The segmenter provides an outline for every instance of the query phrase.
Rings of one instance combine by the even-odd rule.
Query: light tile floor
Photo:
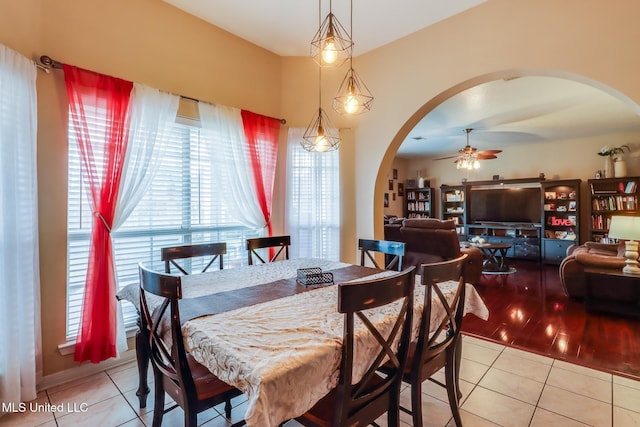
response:
[[[496,426],[531,427],[568,426],[602,426],[617,427],[640,426],[640,382],[590,369],[470,337],[463,336],[463,356],[460,375],[462,392],[461,413],[465,427]],[[137,385],[137,370],[134,362],[89,377],[43,391],[24,413],[11,413],[0,417],[0,426],[30,426],[59,427],[82,426],[101,427],[122,426],[127,427],[150,426],[153,413],[153,395],[149,395],[148,408],[140,411],[135,393]],[[444,390],[431,382],[426,382],[423,391],[424,426],[441,427],[454,425]],[[200,425],[207,427],[229,426],[229,421],[224,418],[222,406],[201,413],[198,418]],[[183,426],[182,412],[179,408],[165,415],[163,426]],[[237,421],[244,414],[246,402],[240,397],[234,403],[232,421]],[[402,394],[403,406],[410,405],[409,389],[405,388]],[[404,425],[411,426],[411,418],[405,413],[400,415]],[[50,405],[41,410],[29,410],[37,404]],[[300,426],[294,421],[288,421],[287,427]],[[381,418],[378,423],[385,427],[387,419]]]

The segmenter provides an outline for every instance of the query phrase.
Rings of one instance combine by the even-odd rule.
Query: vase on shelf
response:
[[[605,156],[604,159],[604,168],[603,170],[604,178],[613,178],[614,176],[614,165],[613,158],[610,156]]]
[[[423,188],[424,186],[424,178],[420,176],[418,179],[418,186],[419,188]]]
[[[627,173],[626,163],[622,158],[618,157],[614,160],[614,177],[624,177],[628,174]]]

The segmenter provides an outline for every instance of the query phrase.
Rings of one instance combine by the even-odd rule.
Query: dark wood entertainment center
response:
[[[580,209],[580,180],[546,180],[542,178],[524,178],[462,182],[459,186],[441,185],[441,218],[448,219],[454,217],[459,225],[460,241],[470,241],[477,236],[488,243],[509,243],[511,247],[506,254],[507,257],[555,264],[559,264],[564,257],[568,246],[574,243],[579,243]],[[494,193],[491,197],[483,195],[480,199],[480,190]],[[472,212],[474,208],[483,212],[479,214]],[[511,192],[503,192],[495,190],[515,190]],[[518,193],[517,189],[529,189]],[[474,194],[476,198],[474,207]]]

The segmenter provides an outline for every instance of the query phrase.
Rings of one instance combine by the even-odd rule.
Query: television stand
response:
[[[466,234],[469,241],[475,237],[480,237],[484,239],[486,243],[496,244],[501,243],[512,245],[506,253],[507,258],[523,259],[541,262],[541,227],[539,224],[523,223],[520,224],[510,223],[483,222],[478,224],[467,224],[467,229]]]

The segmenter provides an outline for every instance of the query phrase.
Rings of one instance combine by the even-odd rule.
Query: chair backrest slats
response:
[[[360,265],[364,266],[368,258],[368,260],[377,268],[381,268],[375,258],[375,252],[385,254],[385,265],[384,269],[391,270],[401,271],[403,266],[403,262],[405,251],[405,243],[401,242],[381,240],[359,239],[358,242],[358,247],[361,252],[361,256]]]
[[[338,311],[344,314],[344,336],[343,351],[337,395],[343,397],[334,415],[334,425],[352,425],[357,418],[361,425],[366,425],[377,418],[388,409],[390,400],[398,398],[402,375],[406,363],[410,338],[413,310],[413,297],[415,266],[403,271],[383,278],[340,284],[338,290]],[[353,372],[355,340],[357,328],[356,324],[362,324],[369,334],[376,340],[377,348],[373,361],[367,366],[361,379],[354,383]],[[373,320],[374,312],[367,310],[385,306],[395,304],[393,308],[385,309],[386,314],[393,313],[391,322],[384,322],[384,327]],[[377,372],[380,367],[388,358],[398,369],[382,379]],[[397,349],[393,348],[394,344],[398,345]],[[366,419],[370,415],[372,419]]]
[[[261,263],[274,262],[282,255],[282,259],[289,259],[289,247],[291,244],[291,240],[289,235],[285,235],[279,236],[247,239],[248,263],[249,265],[253,265],[254,261],[253,257],[256,257]],[[273,256],[267,257],[268,261],[267,261],[259,254],[258,249],[274,248]]]
[[[464,254],[460,257],[452,260],[436,263],[422,265],[421,284],[425,286],[425,294],[423,314],[420,324],[420,330],[416,346],[413,369],[420,369],[427,363],[443,352],[453,347],[458,339],[461,331],[462,319],[464,315],[465,287],[464,274],[467,254]],[[448,281],[455,281],[457,286],[453,296],[448,301],[438,284]],[[445,314],[440,322],[436,325],[431,325],[431,314],[434,304],[438,304],[443,309]]]
[[[165,264],[165,273],[171,273],[171,264],[183,274],[189,274],[183,266],[176,262],[176,260],[208,256],[212,256],[212,258],[200,272],[205,272],[217,260],[219,260],[219,269],[224,269],[223,255],[227,254],[227,247],[225,242],[211,243],[189,245],[185,245],[161,248],[161,259]]]
[[[188,365],[181,328],[178,302],[182,297],[182,289],[181,276],[155,272],[141,263],[139,264],[140,290],[141,325],[148,332],[150,358],[155,367],[172,380],[190,396],[195,396],[195,385]],[[163,298],[157,307],[151,311],[148,301],[148,294],[152,294],[154,298]]]

